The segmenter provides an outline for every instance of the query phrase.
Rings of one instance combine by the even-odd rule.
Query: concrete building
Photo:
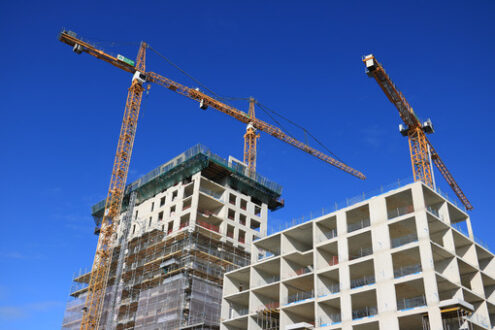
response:
[[[108,285],[105,297],[100,327],[104,329],[219,329],[223,274],[227,271],[248,265],[250,260],[250,244],[266,234],[268,211],[282,207],[280,186],[254,173],[248,173],[244,165],[232,158],[226,160],[212,153],[205,147],[197,145],[127,186],[113,252]],[[91,271],[84,271],[75,275],[63,322],[62,329],[79,329]],[[92,211],[98,230],[103,214],[105,200],[94,206]]]
[[[255,241],[252,248],[251,264],[225,274],[221,313],[222,329],[380,329],[392,330],[399,329],[493,329],[495,325],[495,257],[488,249],[474,240],[469,216],[441,195],[419,182],[406,185]]]

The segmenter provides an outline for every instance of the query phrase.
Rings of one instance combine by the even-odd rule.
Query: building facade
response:
[[[100,324],[101,329],[219,329],[223,274],[227,271],[248,265],[250,261],[250,246],[254,240],[265,237],[268,211],[284,206],[280,199],[281,187],[255,173],[248,173],[244,165],[233,159],[226,160],[212,153],[205,147],[197,145],[127,186],[113,252],[110,272]],[[79,329],[91,271],[84,271],[75,275],[63,322],[62,329]],[[97,234],[104,210],[104,200],[93,207]]]
[[[493,329],[495,325],[495,257],[487,248],[475,241],[469,216],[462,210],[419,181],[382,194],[255,241],[252,248],[251,264],[225,274],[224,280],[221,317],[221,329],[367,329],[405,330],[414,329]]]

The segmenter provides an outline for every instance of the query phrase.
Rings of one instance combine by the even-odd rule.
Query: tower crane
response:
[[[432,165],[433,162],[461,202],[467,210],[472,210],[473,207],[461,189],[429,140],[426,135],[434,132],[433,126],[430,119],[421,122],[404,96],[392,81],[381,64],[376,59],[371,53],[363,58],[367,71],[368,76],[375,79],[389,100],[395,105],[404,124],[399,125],[399,129],[402,135],[408,137],[413,175],[415,181],[421,181],[431,188],[435,188],[435,183]]]
[[[252,173],[256,165],[256,142],[259,137],[258,131],[262,131],[354,176],[364,180],[365,176],[360,172],[337,160],[299,141],[285,133],[277,127],[255,118],[254,107],[255,101],[251,98],[248,114],[221,102],[197,89],[190,88],[151,71],[146,71],[145,61],[147,44],[141,41],[136,61],[131,60],[121,55],[113,56],[83,40],[75,32],[63,30],[58,37],[60,41],[72,47],[76,54],[87,53],[132,74],[132,81],[129,89],[109,187],[103,218],[101,222],[98,242],[88,288],[88,293],[85,303],[81,329],[97,329],[100,321],[111,262],[112,245],[121,208],[124,192],[139,115],[140,106],[145,84],[154,83],[198,102],[201,109],[213,108],[230,116],[247,125],[245,136],[244,160],[248,165],[248,170]]]

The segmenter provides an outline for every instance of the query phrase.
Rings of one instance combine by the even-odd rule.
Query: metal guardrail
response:
[[[413,213],[414,211],[414,207],[411,205],[407,206],[398,208],[392,209],[387,210],[387,213],[388,219],[392,219],[406,214]]]
[[[422,270],[420,263],[415,265],[410,265],[401,267],[397,269],[394,269],[394,278],[398,278],[409,275],[420,273]]]
[[[351,281],[351,289],[357,288],[360,287],[367,285],[370,285],[375,283],[375,279],[374,275],[370,275],[372,276],[364,276],[364,277],[352,280]]]
[[[332,238],[337,237],[337,232],[336,228],[329,231],[325,232],[321,234],[320,235],[320,242],[327,240],[334,239]]]
[[[319,327],[323,327],[333,325],[341,322],[341,317],[340,313],[334,313],[324,317],[320,317],[318,322],[319,326]]]
[[[351,254],[350,253],[349,259],[352,260],[353,260],[370,255],[373,253],[373,249],[370,247],[368,248],[361,248],[355,252]]]
[[[426,301],[425,296],[417,296],[419,297],[407,298],[399,299],[397,302],[397,309],[402,311],[418,307],[426,306]]]
[[[265,279],[261,279],[257,281],[257,286],[262,286],[270,284],[276,282],[280,280],[280,277],[278,276],[273,276]]]
[[[222,202],[223,202],[222,195],[222,193],[218,193],[206,188],[200,186],[199,191],[205,193],[205,194],[210,196]]]
[[[308,291],[302,291],[292,295],[288,296],[287,304],[289,304],[299,302],[307,299],[311,299],[314,298],[314,291],[312,290]]]
[[[322,297],[327,295],[334,294],[340,292],[340,284],[338,283],[332,283],[334,284],[326,285],[322,288],[318,289],[318,297]]]
[[[347,225],[347,232],[349,233],[366,227],[370,226],[370,220],[369,218],[367,219],[363,219],[357,222],[353,223]]]
[[[416,234],[410,234],[395,238],[394,237],[391,241],[391,247],[394,248],[413,242],[417,242],[418,240],[418,238]]]
[[[357,310],[353,310],[352,313],[352,318],[353,320],[360,319],[366,317],[371,317],[378,314],[377,309],[377,308],[373,306],[369,307],[365,307]]]
[[[210,149],[203,145],[197,144],[184,152],[170,161],[156,168],[137,180],[127,185],[125,189],[125,194],[127,194],[134,190],[153,180],[157,177],[169,171],[185,162],[198,154],[202,154],[206,156],[210,159],[233,171],[235,173],[250,179],[265,187],[279,195],[282,193],[282,186],[256,173],[248,173],[245,167],[242,166],[235,163],[230,163],[225,159],[211,152]],[[93,214],[104,208],[106,200],[103,200],[92,206],[92,212]]]

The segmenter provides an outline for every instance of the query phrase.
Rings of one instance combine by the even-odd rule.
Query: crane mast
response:
[[[132,83],[129,89],[110,181],[105,207],[104,216],[101,223],[97,247],[91,273],[81,326],[81,329],[95,329],[99,327],[110,268],[112,255],[112,249],[120,214],[138,120],[141,101],[144,89],[143,84],[152,82],[165,87],[198,102],[203,109],[210,107],[226,114],[246,124],[244,161],[248,164],[249,173],[253,173],[256,168],[256,141],[259,137],[258,130],[265,132],[348,173],[361,179],[366,178],[362,173],[335,159],[297,140],[286,134],[279,128],[255,118],[254,108],[255,100],[251,99],[248,113],[227,105],[205,94],[198,89],[193,89],[153,72],[146,72],[145,61],[148,44],[141,42],[136,62],[119,55],[115,57],[99,49],[78,37],[76,33],[69,31],[62,31],[58,37],[60,41],[72,47],[74,52],[80,54],[84,52],[109,63],[125,71],[133,74]]]
[[[461,202],[469,210],[473,209],[471,204],[443,162],[433,146],[425,135],[433,133],[433,128],[430,119],[422,123],[418,118],[413,109],[403,95],[392,81],[381,64],[376,59],[373,55],[368,55],[363,58],[369,76],[375,79],[387,97],[396,107],[402,120],[407,127],[399,126],[402,134],[408,137],[413,175],[415,181],[421,181],[431,188],[435,188],[435,185],[431,161],[433,162]]]
[[[102,314],[103,302],[107,286],[112,254],[112,245],[116,228],[120,214],[122,202],[133,146],[138,120],[140,107],[143,91],[144,89],[142,85],[144,81],[139,77],[139,73],[145,71],[145,61],[146,45],[143,41],[140,46],[136,62],[136,66],[137,70],[132,80],[131,86],[129,89],[113,167],[108,193],[105,206],[104,216],[101,223],[99,238],[94,261],[92,268],[88,289],[88,293],[85,304],[83,318],[81,324],[81,329],[92,329],[97,328]]]
[[[246,132],[244,135],[244,156],[243,161],[248,165],[248,169],[250,173],[254,173],[256,170],[257,146],[257,141],[260,136],[257,132],[256,128],[251,124],[253,123],[248,123],[246,128]],[[253,119],[255,118],[255,100],[252,98],[250,98],[249,103],[249,107],[248,116]]]

